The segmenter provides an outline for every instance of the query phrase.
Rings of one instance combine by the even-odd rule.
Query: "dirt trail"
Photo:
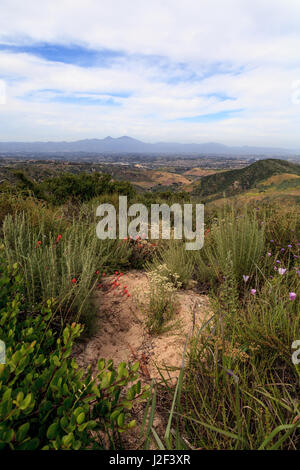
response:
[[[142,385],[151,382],[153,378],[160,382],[161,377],[156,366],[161,367],[164,377],[174,384],[178,376],[186,340],[194,332],[211,316],[211,311],[208,297],[197,293],[192,290],[182,290],[177,292],[178,304],[178,310],[174,319],[176,326],[167,332],[156,336],[149,335],[145,327],[145,317],[138,306],[137,299],[139,303],[145,301],[148,284],[148,278],[144,272],[132,271],[127,274],[121,276],[118,281],[119,286],[113,290],[109,288],[112,278],[105,278],[101,290],[95,292],[93,300],[97,308],[98,314],[96,321],[94,336],[85,343],[76,345],[75,355],[79,366],[85,369],[91,363],[93,372],[97,375],[97,363],[100,358],[113,359],[116,367],[121,361],[132,362],[139,360]],[[125,436],[126,441],[124,444],[126,449],[137,449],[141,444],[139,437],[139,425]],[[154,427],[159,435],[163,435],[167,414],[157,413],[154,422]],[[144,404],[136,404],[133,410],[133,416],[137,423],[142,423],[144,411]],[[124,286],[130,295],[124,294]],[[162,370],[168,368],[168,372]]]
[[[138,298],[138,302],[143,302],[148,285],[147,274],[137,271],[132,271],[119,278],[120,285],[117,289],[106,291],[111,278],[106,279],[103,283],[103,290],[95,292],[93,300],[97,308],[98,314],[95,327],[96,333],[87,343],[80,346],[80,351],[76,354],[79,365],[84,366],[91,363],[96,372],[97,363],[100,358],[113,359],[116,366],[122,361],[134,361],[138,358],[141,363],[144,379],[160,378],[160,376],[156,366],[179,369],[186,339],[192,333],[193,327],[195,332],[210,315],[209,301],[207,296],[198,294],[192,290],[177,291],[178,311],[172,321],[176,324],[171,330],[157,336],[149,335],[145,327],[145,317],[139,308],[135,299]],[[123,295],[125,285],[131,297]],[[175,378],[178,374],[178,370],[172,373]]]

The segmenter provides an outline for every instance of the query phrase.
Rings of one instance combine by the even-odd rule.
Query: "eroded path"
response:
[[[95,333],[87,342],[77,345],[75,351],[76,359],[80,367],[86,369],[90,363],[95,376],[97,372],[97,363],[100,358],[113,359],[116,367],[121,361],[132,362],[140,361],[140,371],[142,384],[149,383],[153,380],[162,381],[158,369],[159,367],[165,378],[174,384],[178,376],[187,337],[190,338],[211,315],[211,310],[208,297],[191,290],[181,290],[177,292],[178,304],[178,310],[171,323],[175,322],[175,326],[167,332],[154,336],[148,333],[145,325],[146,319],[138,304],[146,301],[146,294],[148,287],[148,279],[146,273],[138,271],[132,271],[118,278],[118,286],[112,290],[111,287],[112,277],[105,279],[100,289],[95,292],[93,299],[98,311],[95,327]],[[133,417],[137,420],[138,426],[125,436],[125,449],[131,449],[141,448],[141,442],[139,438],[139,425],[143,419],[144,411],[144,404],[136,404],[133,410]],[[157,413],[154,422],[154,426],[158,434],[162,436],[164,432],[167,415],[167,410],[163,413]]]
[[[96,291],[93,300],[97,308],[98,314],[95,327],[95,335],[85,344],[81,345],[80,350],[76,355],[79,365],[84,366],[91,364],[96,369],[97,363],[100,358],[113,359],[116,366],[122,361],[134,361],[138,358],[146,367],[142,371],[145,379],[160,378],[157,367],[179,368],[187,336],[190,336],[193,330],[196,332],[203,322],[211,315],[208,297],[197,293],[192,290],[183,290],[177,292],[178,304],[178,311],[172,321],[175,325],[171,330],[156,336],[149,335],[145,326],[145,316],[139,308],[138,303],[145,301],[145,293],[148,288],[148,281],[147,276],[144,272],[132,271],[119,278],[120,287],[107,291],[111,278],[106,279],[103,283],[103,290]],[[124,285],[130,295],[124,295]]]

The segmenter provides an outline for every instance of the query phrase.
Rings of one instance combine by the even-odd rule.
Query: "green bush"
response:
[[[233,275],[239,284],[243,284],[243,275],[252,276],[256,271],[257,267],[261,262],[261,257],[266,254],[265,241],[265,230],[264,220],[259,219],[255,211],[249,211],[244,210],[239,213],[232,209],[228,212],[220,213],[214,221],[205,240],[203,249],[195,253],[195,260],[197,268],[197,274],[200,281],[212,280],[214,282],[227,274],[228,270],[228,253],[231,252]]]
[[[8,215],[3,224],[3,237],[6,256],[10,264],[18,263],[21,267],[25,282],[26,298],[31,305],[53,298],[56,300],[57,321],[60,323],[72,319],[88,322],[94,312],[90,302],[90,295],[99,280],[96,273],[123,267],[127,265],[130,252],[119,240],[98,240],[95,230],[96,225],[83,222],[82,220],[75,220],[61,233],[52,233],[47,230],[46,221],[42,218],[38,227],[23,212],[14,216]]]
[[[165,265],[168,271],[174,273],[178,276],[178,280],[183,288],[186,288],[190,280],[192,279],[194,270],[194,265],[195,263],[193,254],[185,249],[185,244],[181,241],[174,240],[170,240],[167,244],[162,244],[159,249],[151,263],[148,262],[146,266],[150,271],[157,268],[160,265]]]
[[[150,334],[159,334],[168,330],[174,326],[174,324],[170,324],[170,321],[174,315],[177,307],[176,296],[176,291],[181,285],[178,279],[178,275],[168,270],[167,265],[160,265],[148,272],[149,284],[149,289],[145,292],[146,296],[146,303],[139,303],[138,297],[137,300],[140,308],[146,316],[146,326]]]
[[[51,301],[36,314],[23,310],[22,295],[22,280],[17,271],[17,265],[9,269],[1,259],[0,272],[0,339],[6,344],[6,364],[0,364],[0,449],[24,450],[47,449],[97,449],[114,448],[120,433],[125,432],[135,426],[135,421],[130,419],[133,402],[147,397],[148,391],[141,389],[141,383],[138,379],[138,363],[128,367],[123,361],[116,370],[111,360],[106,363],[104,359],[98,361],[98,375],[93,378],[89,367],[86,375],[78,366],[72,355],[72,345],[82,331],[81,325],[73,323],[65,328],[60,338],[48,327],[52,314]]]
[[[66,173],[57,177],[50,178],[45,180],[38,186],[39,194],[42,193],[46,195],[47,200],[56,205],[63,204],[69,199],[76,203],[82,203],[100,195],[107,194],[117,193],[130,196],[134,195],[135,191],[130,183],[119,181],[112,181],[111,176],[107,174],[96,173],[88,174],[83,173],[78,175],[70,173]]]

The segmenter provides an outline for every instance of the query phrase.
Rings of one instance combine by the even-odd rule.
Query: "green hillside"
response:
[[[275,175],[287,173],[293,175],[300,176],[300,165],[277,159],[267,159],[258,161],[245,168],[218,173],[202,177],[199,183],[193,190],[193,194],[205,197],[216,195],[224,194],[228,196],[239,194],[245,191],[255,188],[265,180]]]

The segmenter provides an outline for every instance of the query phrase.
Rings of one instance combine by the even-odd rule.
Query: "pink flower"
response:
[[[251,289],[251,291],[250,291],[252,295],[255,295],[256,293],[256,289]]]
[[[270,258],[271,254],[270,251],[269,253],[268,251],[267,256],[269,256]]]
[[[292,292],[290,292],[289,295],[289,299],[293,301],[293,299],[294,301],[296,297],[296,293]]]
[[[248,281],[249,277],[248,275],[243,275],[243,279],[245,283]]]
[[[281,268],[279,268],[278,271],[279,274],[281,275],[285,274],[286,270],[287,269]]]

